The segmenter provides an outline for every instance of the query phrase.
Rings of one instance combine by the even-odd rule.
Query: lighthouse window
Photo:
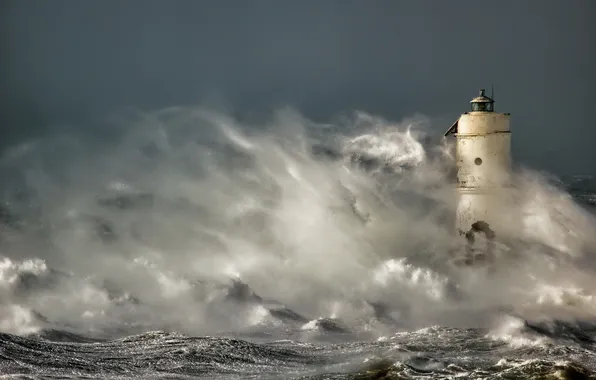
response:
[[[480,112],[485,111],[485,103],[473,103],[472,106],[472,111]]]
[[[487,102],[480,102],[476,103],[472,103],[472,111],[475,112],[492,112],[493,110],[493,103]]]
[[[482,163],[482,159],[478,157],[476,159],[475,157],[474,163],[477,165],[481,165]]]

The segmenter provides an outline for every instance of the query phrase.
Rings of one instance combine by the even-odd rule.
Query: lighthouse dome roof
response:
[[[485,90],[481,88],[479,96],[471,100],[471,103],[494,103],[494,100],[491,98],[485,95]]]

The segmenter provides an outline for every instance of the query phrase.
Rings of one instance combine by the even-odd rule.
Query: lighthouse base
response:
[[[458,188],[459,198],[456,221],[456,231],[460,235],[465,246],[463,254],[456,259],[458,263],[464,265],[482,265],[492,263],[495,259],[495,241],[498,236],[506,235],[512,225],[512,216],[509,212],[512,199],[508,189],[492,189]]]
[[[510,215],[512,200],[511,192],[507,188],[493,189],[458,188],[459,197],[456,213],[456,228],[459,233],[464,235],[473,229],[473,223],[482,222],[474,228],[484,230],[486,230],[486,225],[494,232],[507,229],[511,224]]]

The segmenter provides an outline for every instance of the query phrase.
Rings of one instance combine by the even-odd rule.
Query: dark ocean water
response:
[[[188,337],[176,333],[150,332],[114,340],[98,340],[57,331],[48,331],[38,335],[23,337],[7,334],[1,334],[2,373],[9,378],[138,378],[271,379],[409,379],[430,378],[445,379],[456,378],[551,378],[576,379],[593,378],[596,368],[596,348],[594,340],[594,326],[584,323],[553,323],[549,325],[528,325],[515,331],[512,336],[495,338],[488,329],[462,329],[442,327],[430,327],[415,331],[399,332],[378,340],[359,340],[321,329],[316,339],[311,338],[303,341],[239,337]]]
[[[228,118],[191,114],[172,116],[171,112],[146,122],[109,153],[83,149],[68,139],[24,145],[8,153],[0,163],[4,180],[0,253],[0,378],[37,379],[382,379],[596,379],[596,264],[591,256],[596,250],[596,180],[588,175],[556,179],[526,170],[517,174],[518,187],[525,197],[518,207],[527,211],[515,237],[498,242],[496,262],[471,268],[453,267],[447,257],[462,247],[447,221],[453,216],[452,162],[447,149],[403,127],[362,115],[350,134],[323,141],[331,148],[316,148],[300,131],[313,127],[293,114],[276,123],[291,127],[289,137],[282,132],[264,136],[243,136]],[[219,126],[220,134],[194,129],[195,123]]]
[[[580,339],[560,336],[547,343],[515,348],[506,342],[498,342],[486,336],[489,332],[479,329],[454,329],[434,327],[417,331],[398,333],[381,341],[355,341],[343,343],[303,343],[292,341],[272,341],[265,343],[252,343],[243,339],[204,337],[192,338],[173,333],[153,332],[105,342],[52,342],[33,337],[25,338],[2,334],[2,370],[4,374],[19,375],[23,378],[193,378],[216,379],[277,379],[281,378],[308,379],[455,378],[562,378],[577,379],[593,377],[596,360],[593,342],[585,336]]]

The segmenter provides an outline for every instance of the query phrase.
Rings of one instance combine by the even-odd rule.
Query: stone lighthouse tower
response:
[[[494,107],[494,99],[485,95],[485,90],[481,89],[479,96],[471,100],[471,110],[462,114],[458,120],[448,129],[444,136],[455,133],[456,141],[457,187],[458,201],[456,220],[456,231],[473,241],[476,234],[481,233],[490,240],[499,232],[507,221],[503,221],[504,206],[509,196],[508,192],[510,180],[511,157],[510,152],[511,133],[510,128],[510,113],[496,113]]]

